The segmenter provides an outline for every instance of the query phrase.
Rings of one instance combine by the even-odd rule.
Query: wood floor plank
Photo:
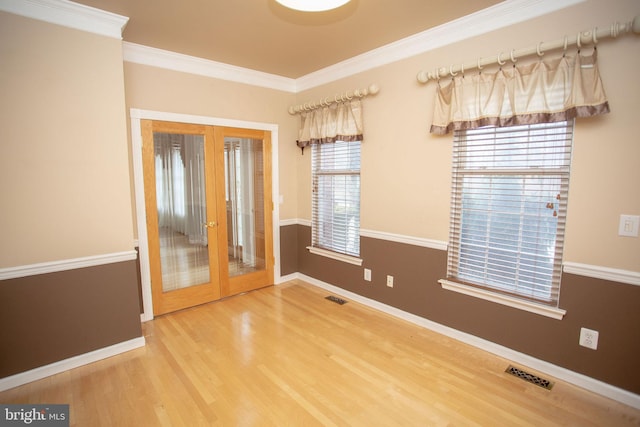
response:
[[[327,292],[302,282],[294,281],[159,317],[143,325],[147,346],[0,393],[1,403],[68,403],[73,426],[464,426],[640,426],[640,411],[551,378],[556,383],[550,391],[504,373],[509,361],[351,301],[342,306],[326,300]]]

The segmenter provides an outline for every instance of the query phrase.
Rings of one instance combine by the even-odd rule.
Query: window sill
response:
[[[330,251],[310,246],[306,248],[310,251],[308,252],[318,255],[344,262],[359,266],[362,266],[363,260],[359,258]]]
[[[467,295],[515,308],[559,320],[561,320],[566,313],[566,310],[515,298],[508,296],[499,294],[484,290],[443,279],[437,281],[441,284],[442,288]]]

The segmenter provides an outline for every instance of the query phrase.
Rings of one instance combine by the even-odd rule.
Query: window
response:
[[[573,131],[573,121],[498,128],[485,128],[455,132],[454,138],[452,205],[448,259],[448,278],[460,283],[556,307],[558,303]]]
[[[360,256],[360,141],[348,142],[338,141],[334,143],[314,144],[312,148],[312,243],[311,251],[316,248],[354,257]]]

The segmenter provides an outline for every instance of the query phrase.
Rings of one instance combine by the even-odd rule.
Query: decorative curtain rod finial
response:
[[[430,79],[428,73],[424,71],[420,71],[417,75],[417,78],[418,82],[423,83],[427,83],[429,80]]]

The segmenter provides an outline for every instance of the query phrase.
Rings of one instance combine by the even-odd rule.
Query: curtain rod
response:
[[[376,84],[372,84],[364,89],[357,89],[345,92],[339,95],[334,95],[334,98],[327,97],[317,102],[311,102],[289,107],[288,112],[293,115],[305,111],[309,111],[335,103],[342,102],[350,100],[354,97],[361,98],[370,95],[374,95],[379,92],[379,88]]]
[[[609,37],[616,38],[618,35],[632,31],[636,34],[640,34],[640,18],[637,16],[628,22],[624,23],[615,22],[607,28],[600,28],[596,27],[591,30],[583,31],[574,36],[565,36],[563,38],[547,42],[541,42],[536,46],[515,50],[508,52],[500,52],[498,55],[484,58],[480,57],[474,62],[470,62],[459,65],[452,64],[447,67],[436,68],[433,72],[420,71],[417,75],[417,80],[421,83],[426,83],[431,79],[437,80],[448,75],[454,76],[460,72],[464,72],[473,69],[481,69],[485,66],[495,64],[503,65],[510,59],[514,64],[518,58],[535,54],[542,56],[547,51],[562,48],[566,50],[569,45],[577,45],[579,48],[586,44],[590,44],[596,45],[600,39]]]

